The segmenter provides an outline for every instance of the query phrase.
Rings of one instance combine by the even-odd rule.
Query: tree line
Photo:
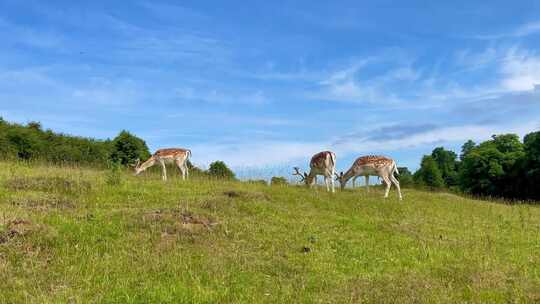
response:
[[[123,130],[113,139],[99,140],[53,132],[51,129],[44,130],[39,122],[30,122],[25,125],[7,122],[0,116],[0,159],[7,160],[32,160],[43,161],[56,164],[79,164],[105,168],[115,166],[127,166],[135,163],[137,159],[144,160],[148,159],[151,155],[145,141],[127,131]],[[188,166],[193,174],[228,179],[235,179],[235,173],[222,161],[216,161],[210,164],[208,170],[203,170],[194,166],[188,161]]]
[[[493,135],[491,139],[477,144],[471,140],[464,143],[459,156],[454,152],[440,147],[435,148],[430,155],[425,155],[422,159],[420,167],[413,175],[407,171],[402,177],[406,183],[437,189],[446,188],[474,195],[523,200],[540,200],[540,189],[537,185],[540,180],[540,132],[533,132],[526,135],[522,142],[517,134],[509,134]]]
[[[474,195],[526,200],[540,200],[540,187],[537,186],[540,181],[540,132],[533,132],[525,136],[522,142],[517,134],[493,135],[491,139],[478,144],[470,140],[464,143],[459,154],[441,147],[435,148],[430,155],[426,155],[422,158],[420,168],[413,174],[406,167],[397,168],[400,172],[400,183],[404,186],[418,186],[433,189],[449,189]],[[138,159],[145,160],[151,155],[144,140],[126,131],[122,131],[113,139],[100,140],[57,133],[49,129],[44,130],[39,122],[31,122],[25,125],[7,122],[0,117],[0,159],[40,160],[58,164],[67,163],[105,167],[116,165],[126,166],[133,163]],[[187,163],[193,174],[229,179],[235,179],[235,174],[223,161],[214,161],[206,171]],[[272,184],[283,184],[286,179],[274,180]]]

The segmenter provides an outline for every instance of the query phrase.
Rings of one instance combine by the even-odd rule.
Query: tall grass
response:
[[[159,173],[151,171],[136,178],[128,171],[115,172],[123,182],[111,184],[108,170],[17,163],[0,163],[0,265],[0,303],[365,303],[472,302],[481,303],[540,302],[540,210],[536,206],[495,204],[444,193],[432,193],[406,189],[403,202],[398,201],[394,191],[388,200],[382,199],[382,191],[373,187],[369,194],[362,189],[339,191],[333,195],[321,189],[309,190],[303,187],[272,187],[259,184],[194,178],[184,182],[175,171],[168,170],[169,182],[162,182]]]

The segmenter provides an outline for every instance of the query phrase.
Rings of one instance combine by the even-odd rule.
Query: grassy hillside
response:
[[[84,169],[42,167],[0,162],[0,303],[87,303],[91,302],[120,303],[293,303],[530,302],[540,301],[540,208],[533,206],[512,206],[476,201],[442,193],[438,194],[404,190],[404,200],[401,204],[393,191],[389,200],[383,200],[381,191],[374,190],[368,195],[361,189],[329,194],[321,190],[313,191],[298,187],[269,187],[261,185],[197,180],[185,182],[173,178],[164,184],[157,176],[132,177],[126,174],[121,185],[109,185],[107,172]]]

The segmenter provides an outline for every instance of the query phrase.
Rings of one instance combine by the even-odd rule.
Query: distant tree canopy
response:
[[[136,163],[137,159],[141,160],[145,160],[150,157],[150,153],[146,144],[145,141],[139,138],[124,130],[112,141],[112,144],[110,158],[113,162],[125,165]]]
[[[514,134],[507,134],[503,135],[494,135],[491,140],[486,141],[475,147],[464,157],[461,167],[460,182],[460,186],[463,191],[470,193],[483,195],[509,197],[516,198],[521,196],[520,190],[523,186],[520,182],[522,165],[525,160],[524,146],[519,140],[518,136]]]
[[[523,173],[523,182],[522,187],[525,191],[524,196],[531,199],[540,200],[540,132],[534,132],[525,136],[524,141],[524,147],[525,155],[524,159],[521,163],[521,170]]]
[[[456,162],[457,157],[456,153],[452,151],[446,150],[442,147],[437,147],[432,152],[431,156],[436,163],[439,170],[442,176],[445,186],[450,187],[457,185],[458,181],[457,165]]]
[[[279,176],[275,176],[271,178],[270,184],[273,186],[280,186],[287,185],[288,183],[287,179],[284,177]]]
[[[431,156],[424,156],[421,163],[420,169],[414,173],[414,179],[415,183],[432,188],[440,188],[444,187],[444,180],[441,172],[435,159]]]
[[[399,174],[398,178],[399,182],[402,187],[407,187],[413,185],[414,183],[413,175],[407,167],[398,167]]]
[[[442,186],[450,188],[475,195],[501,197],[512,199],[529,199],[540,200],[540,189],[538,185],[540,181],[540,131],[525,135],[523,143],[516,134],[509,134],[493,135],[491,139],[478,144],[470,140],[463,144],[459,160],[454,152],[446,150],[441,147],[435,148],[430,156],[424,156],[420,167],[414,175],[415,184],[437,188],[441,186],[439,174],[443,182]]]
[[[110,153],[110,141],[106,140],[105,141],[66,135],[59,133],[55,133],[50,130],[43,130],[41,124],[36,122],[31,122],[26,125],[6,122],[4,119],[0,118],[0,159],[43,160],[58,163],[102,164],[106,163]]]
[[[469,154],[476,145],[475,141],[469,140],[463,144],[462,147],[460,156],[460,160],[462,160],[466,157],[465,156]]]
[[[207,172],[209,176],[224,179],[235,179],[235,175],[233,171],[227,167],[227,165],[222,161],[216,161],[212,163],[211,163]]]

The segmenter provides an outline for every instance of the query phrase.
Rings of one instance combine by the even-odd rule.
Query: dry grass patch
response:
[[[37,235],[40,238],[48,238],[50,230],[45,225],[33,223],[31,220],[18,218],[6,222],[4,230],[0,230],[0,245],[13,245],[20,251],[24,253],[29,253],[41,250],[35,248],[34,244],[30,241],[25,241],[29,238]]]
[[[169,250],[175,247],[178,242],[185,242],[194,243],[203,240],[215,231],[215,227],[219,224],[215,219],[204,215],[200,215],[178,209],[160,209],[149,212],[145,212],[142,216],[143,225],[160,234],[155,240],[154,246],[159,251]]]
[[[269,196],[266,194],[262,192],[253,192],[243,191],[229,190],[222,193],[226,196],[226,197],[234,199],[253,200],[263,201],[267,201],[270,200]]]
[[[53,192],[76,193],[86,193],[91,190],[92,186],[89,182],[65,178],[66,177],[55,176],[51,177],[45,176],[26,176],[22,177],[17,177],[9,179],[5,183],[6,188],[17,191],[32,191]]]
[[[443,285],[436,281],[430,280],[414,273],[403,273],[405,274],[391,276],[387,275],[379,277],[365,278],[357,278],[351,281],[346,284],[348,292],[344,293],[343,296],[348,297],[340,300],[352,303],[422,303],[447,300]],[[430,299],[432,295],[436,295],[437,299]]]
[[[153,211],[144,213],[142,217],[144,222],[161,222],[176,223],[180,224],[187,229],[198,225],[203,227],[209,229],[218,224],[216,221],[206,216],[201,215],[197,215],[191,212],[185,211],[178,209],[159,209]]]
[[[68,210],[75,209],[77,204],[72,200],[65,197],[59,196],[49,196],[41,195],[38,197],[31,197],[13,198],[9,200],[10,204],[16,207],[37,211],[62,210]]]

